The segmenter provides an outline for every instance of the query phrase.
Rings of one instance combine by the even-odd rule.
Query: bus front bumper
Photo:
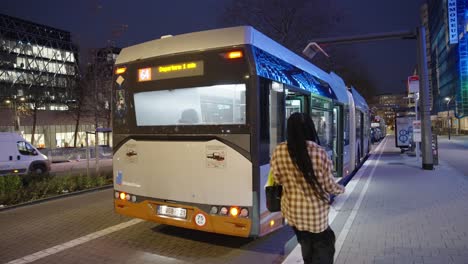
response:
[[[252,220],[248,218],[216,215],[207,213],[195,207],[178,204],[161,203],[147,200],[136,203],[125,200],[115,199],[114,202],[114,207],[116,212],[122,215],[143,219],[148,221],[185,228],[203,231],[223,234],[242,237],[249,237],[252,225]],[[185,217],[175,217],[159,214],[157,209],[161,206],[165,206],[173,208],[181,208],[186,210]]]

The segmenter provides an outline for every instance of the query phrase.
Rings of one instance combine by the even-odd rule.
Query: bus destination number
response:
[[[173,217],[185,219],[186,217],[186,209],[182,208],[169,207],[169,206],[162,205],[158,207],[158,215],[170,216]]]

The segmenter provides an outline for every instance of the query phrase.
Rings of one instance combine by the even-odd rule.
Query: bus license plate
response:
[[[169,206],[162,205],[158,207],[158,215],[162,215],[185,219],[186,217],[186,209],[182,208],[169,207]]]

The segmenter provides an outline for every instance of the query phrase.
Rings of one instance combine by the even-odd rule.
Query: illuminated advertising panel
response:
[[[138,80],[139,82],[159,80],[166,79],[186,77],[195,76],[200,76],[204,74],[204,66],[203,61],[194,61],[190,62],[184,62],[157,66],[153,67],[145,68],[138,69]]]
[[[449,35],[449,42],[450,44],[454,44],[458,43],[457,16],[457,1],[455,0],[448,0],[448,5],[447,9],[448,15]]]
[[[459,67],[459,74],[460,86],[456,88],[455,99],[454,104],[451,104],[452,108],[455,112],[455,116],[458,118],[462,118],[468,116],[468,37],[465,31],[465,34],[461,34],[461,38],[457,39],[458,45]],[[466,8],[466,3],[463,5],[458,5],[458,8],[455,9],[457,13],[457,21],[466,26],[468,19],[468,11]],[[457,2],[455,1],[448,1],[451,2]],[[451,33],[450,36],[451,39]]]

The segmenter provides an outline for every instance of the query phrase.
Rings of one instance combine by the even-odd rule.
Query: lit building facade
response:
[[[34,132],[34,145],[43,148],[72,147],[75,143],[75,130],[78,125],[77,146],[85,146],[86,131],[94,131],[101,127],[105,127],[109,121],[97,120],[95,113],[110,112],[110,89],[113,63],[120,49],[110,48],[100,49],[96,60],[92,61],[90,65],[98,65],[92,81],[84,81],[80,73],[78,51],[77,47],[71,42],[71,36],[69,32],[17,18],[0,14],[0,131],[18,131],[30,142]],[[96,98],[103,104],[96,108],[82,108],[79,115],[76,110],[77,102],[88,100]],[[99,144],[110,144],[105,138],[99,138]],[[79,97],[86,85],[86,99]],[[89,145],[94,145],[94,137],[90,137],[88,141]],[[97,105],[94,101],[87,105]]]
[[[407,94],[403,93],[401,94],[383,94],[375,96],[371,101],[369,106],[375,116],[378,116],[384,119],[386,124],[389,126],[394,126],[394,119],[396,111],[401,110],[408,110],[408,103]]]
[[[432,114],[438,117],[432,122],[436,122],[436,126],[446,131],[450,126],[454,133],[457,131],[468,133],[468,36],[466,35],[468,28],[468,0],[428,0],[428,24],[430,35],[430,52],[431,58],[430,69],[433,104]]]
[[[12,100],[21,98],[23,104],[37,104],[40,109],[63,110],[67,102],[74,99],[73,90],[77,86],[78,74],[78,63],[77,48],[71,43],[71,36],[69,32],[0,14],[0,95],[3,100]]]

